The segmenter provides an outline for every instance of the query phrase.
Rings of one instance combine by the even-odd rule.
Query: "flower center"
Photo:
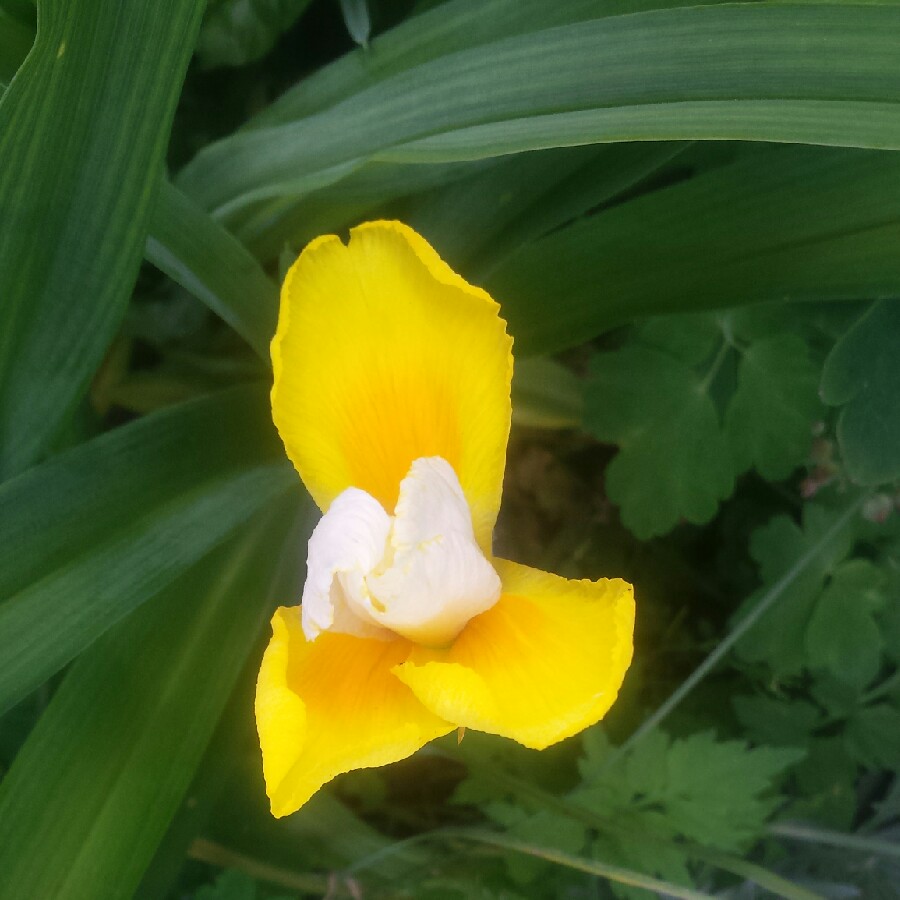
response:
[[[469,507],[453,467],[441,457],[416,459],[401,484],[393,517],[368,492],[349,487],[336,498],[315,529],[309,541],[307,576],[302,599],[302,628],[310,641],[325,631],[388,639],[398,635],[433,648],[450,644],[470,619],[492,607],[500,597],[500,578],[475,541]]]

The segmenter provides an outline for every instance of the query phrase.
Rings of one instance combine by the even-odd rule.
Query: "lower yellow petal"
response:
[[[263,757],[263,770],[273,815],[279,817],[298,810],[319,788],[337,775],[355,769],[384,765],[407,757],[434,738],[452,731],[454,727],[427,710],[390,671],[409,655],[410,645],[405,640],[381,641],[325,632],[310,643],[301,630],[299,608],[278,608],[272,621],[273,635],[263,659],[257,683],[256,716]]]
[[[426,707],[442,718],[461,726],[509,737],[538,750],[574,734],[602,718],[614,701],[631,660],[634,616],[633,590],[622,580],[572,581],[507,561],[494,560],[505,590],[499,602],[490,610],[472,619],[451,647],[440,651],[416,647],[408,660],[393,670]]]

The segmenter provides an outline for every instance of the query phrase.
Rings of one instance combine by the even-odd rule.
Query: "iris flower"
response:
[[[273,417],[289,456],[323,515],[310,539],[302,606],[277,609],[258,678],[256,712],[266,786],[274,816],[291,814],[338,773],[395,762],[459,727],[507,736],[530,748],[545,748],[597,722],[612,705],[631,659],[634,606],[631,586],[619,579],[569,580],[492,556],[492,535],[500,504],[511,413],[512,341],[492,297],[454,273],[423,238],[403,223],[378,221],[354,228],[347,246],[332,234],[310,242],[290,270],[283,285],[278,327],[273,342]]]

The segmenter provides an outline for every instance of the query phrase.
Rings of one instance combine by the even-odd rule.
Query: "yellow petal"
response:
[[[454,727],[425,709],[407,688],[390,671],[410,653],[408,642],[364,639],[342,634],[324,633],[313,642],[307,641],[301,629],[299,607],[277,609],[272,621],[273,635],[264,656],[257,683],[256,712],[266,786],[273,815],[279,817],[298,810],[319,788],[337,775],[349,770],[384,765],[407,757],[434,738],[452,731]]]
[[[415,649],[409,660],[395,668],[395,673],[433,713],[460,726],[510,737],[529,747],[540,749],[574,734],[602,718],[615,699],[631,659],[634,607],[632,587],[622,580],[572,581],[507,561],[494,560],[505,590],[496,606],[470,621],[451,647],[444,650]]]
[[[275,379],[272,394],[273,417],[290,457],[315,501],[324,512],[340,492],[351,485],[372,494],[392,514],[401,481],[416,458],[441,456],[454,467],[471,509],[477,541],[487,552],[499,505],[510,420],[511,342],[495,302],[482,290],[470,285],[452,271],[420,235],[398,222],[371,222],[353,229],[347,246],[335,236],[320,237],[308,245],[288,273],[282,291],[279,325],[271,346]]]

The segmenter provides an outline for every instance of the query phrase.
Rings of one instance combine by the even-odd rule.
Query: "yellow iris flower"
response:
[[[455,274],[420,235],[401,223],[380,221],[355,227],[346,246],[335,236],[322,236],[307,246],[284,279],[278,328],[271,347],[274,368],[273,417],[288,454],[323,516],[311,540],[303,607],[278,608],[258,678],[256,712],[267,791],[275,817],[294,812],[336,774],[404,759],[433,739],[461,727],[507,736],[531,748],[544,748],[598,721],[612,705],[631,660],[634,606],[631,586],[620,580],[568,580],[492,556],[492,534],[499,508],[511,414],[512,341],[492,297]]]

